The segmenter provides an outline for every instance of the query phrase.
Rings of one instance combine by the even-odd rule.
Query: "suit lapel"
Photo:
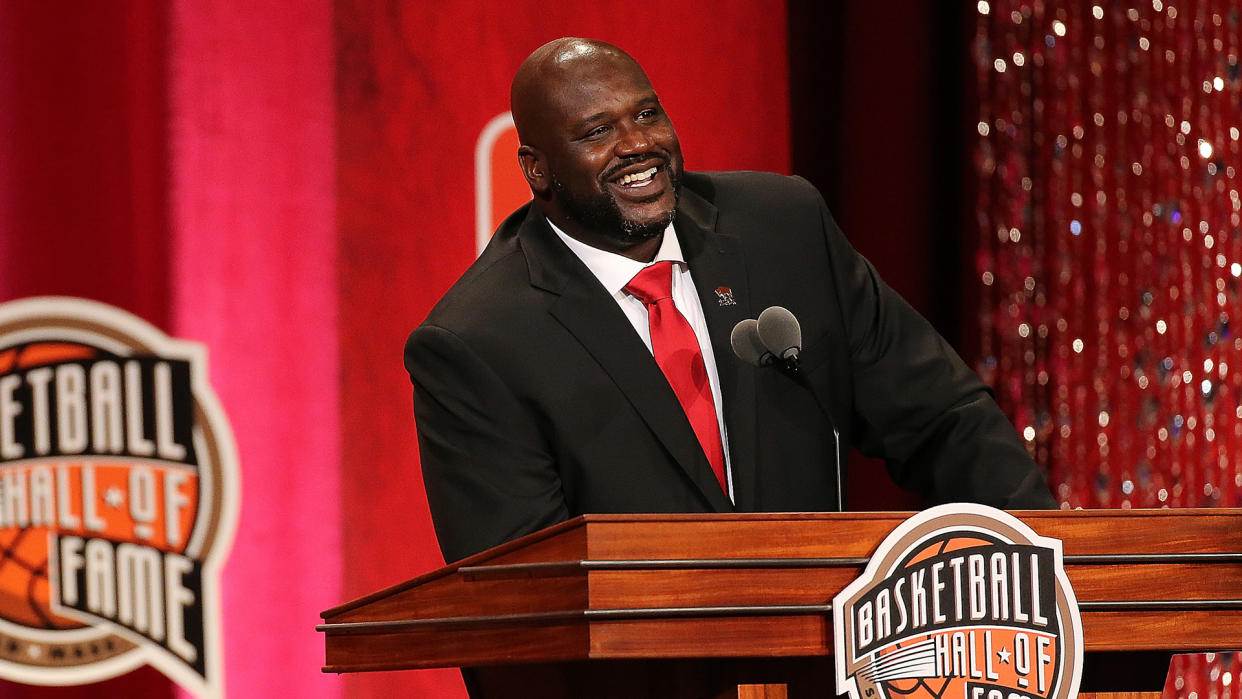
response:
[[[719,512],[732,511],[732,505],[720,489],[687,418],[663,374],[621,310],[586,267],[556,238],[537,208],[533,207],[519,235],[528,263],[532,285],[559,295],[549,311],[586,349],[610,376],[651,430],[697,487],[709,507]]]
[[[736,506],[739,511],[754,511],[756,495],[756,428],[754,372],[732,353],[730,337],[733,327],[744,318],[755,317],[757,311],[751,308],[744,257],[740,242],[736,237],[715,231],[717,211],[714,206],[692,191],[683,189],[676,226],[706,319],[721,385]]]

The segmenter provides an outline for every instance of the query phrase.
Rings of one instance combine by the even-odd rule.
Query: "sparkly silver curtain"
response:
[[[1240,14],[1239,2],[989,0],[978,2],[974,53],[980,99],[976,161],[980,184],[977,214],[981,234],[975,269],[980,286],[981,374],[992,385],[1038,462],[1045,466],[1062,507],[1236,507],[1242,500],[1242,340],[1238,335],[1242,304],[1238,291],[1242,265],[1239,182],[1242,85],[1239,80]],[[1205,699],[1231,696],[1234,656],[1179,662],[1168,689],[1179,695]]]

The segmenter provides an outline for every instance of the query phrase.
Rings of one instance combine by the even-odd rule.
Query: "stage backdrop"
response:
[[[223,572],[224,671],[227,696],[461,696],[457,672],[395,673],[345,679],[321,675],[322,637],[313,631],[319,611],[346,599],[421,574],[441,564],[422,493],[408,379],[400,363],[405,336],[476,255],[476,152],[489,122],[500,125],[487,157],[497,183],[494,217],[527,197],[503,181],[517,175],[511,135],[503,130],[510,78],[525,54],[554,37],[576,34],[611,40],[630,50],[647,68],[681,134],[689,168],[789,170],[789,104],[784,3],[665,3],[656,13],[617,1],[552,7],[528,0],[492,2],[198,2],[57,4],[3,3],[0,13],[0,301],[57,293],[95,299],[129,310],[175,336],[206,344],[212,384],[237,434],[243,486],[237,537]],[[97,686],[57,689],[2,684],[4,697],[173,696],[179,691],[155,671],[143,669]]]

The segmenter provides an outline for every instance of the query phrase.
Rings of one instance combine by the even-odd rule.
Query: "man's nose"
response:
[[[647,130],[640,125],[633,124],[626,126],[620,127],[620,135],[616,142],[615,150],[618,155],[623,156],[644,153],[650,150],[653,142]]]

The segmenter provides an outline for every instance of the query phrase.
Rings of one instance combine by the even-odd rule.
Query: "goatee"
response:
[[[680,172],[668,166],[668,176],[674,195],[674,207],[666,215],[655,221],[642,222],[629,219],[625,217],[612,194],[607,190],[587,198],[577,197],[553,175],[551,179],[553,189],[558,193],[565,215],[584,228],[616,241],[627,247],[656,237],[662,234],[673,221],[680,193]]]

